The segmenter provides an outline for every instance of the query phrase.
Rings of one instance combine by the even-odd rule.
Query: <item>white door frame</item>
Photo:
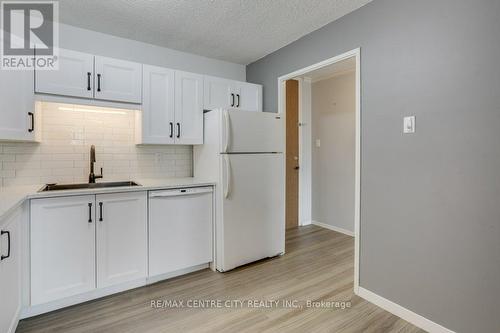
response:
[[[355,75],[356,79],[355,90],[356,88],[355,133],[356,131],[355,140],[355,200],[354,210],[355,208],[354,220],[355,252],[354,275],[354,292],[358,295],[359,285],[359,279],[360,235],[360,175],[361,153],[361,89],[360,80],[361,76],[360,59],[360,48],[358,48],[347,52],[282,76],[278,77],[278,112],[284,119],[284,124],[286,124],[285,85],[285,81],[306,74],[311,71],[319,69],[347,59],[353,57],[356,59],[356,71]],[[284,126],[284,141],[286,144],[286,126]],[[285,155],[284,161],[286,161],[286,150]],[[286,162],[284,162],[284,167],[286,166]],[[298,109],[300,113],[301,108]],[[299,120],[301,118],[299,113]]]

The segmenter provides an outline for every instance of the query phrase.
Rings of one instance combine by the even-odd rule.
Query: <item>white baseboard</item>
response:
[[[73,305],[115,294],[121,292],[152,284],[161,281],[203,269],[208,268],[209,264],[207,263],[183,269],[169,273],[151,277],[146,277],[112,286],[93,290],[88,292],[66,298],[45,303],[26,307],[21,312],[18,318],[23,319],[31,317],[56,310]]]
[[[331,230],[337,232],[353,237],[354,237],[354,232],[352,231],[341,228],[313,220],[311,223],[318,226]]]
[[[456,333],[428,319],[403,307],[372,292],[368,290],[358,286],[357,291],[357,295],[391,313],[430,333]]]
[[[19,322],[21,310],[21,306],[19,305],[16,311],[16,313],[12,320],[8,330],[7,333],[15,333]]]

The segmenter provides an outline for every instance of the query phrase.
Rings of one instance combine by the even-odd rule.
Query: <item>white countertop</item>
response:
[[[84,189],[37,192],[45,185],[33,185],[6,187],[0,187],[0,222],[14,210],[24,203],[25,200],[37,198],[57,197],[61,196],[78,195],[138,191],[144,191],[165,189],[187,187],[210,186],[215,185],[214,181],[203,180],[191,177],[187,178],[146,179],[140,179],[132,180],[141,185],[141,186],[116,187]]]

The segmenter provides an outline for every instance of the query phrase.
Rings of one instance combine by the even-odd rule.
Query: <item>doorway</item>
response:
[[[360,126],[361,115],[360,104],[360,49],[356,49],[301,69],[278,78],[278,112],[285,117],[285,140],[286,144],[285,159],[286,185],[286,229],[314,223],[322,227],[354,236],[355,259],[354,264],[354,290],[357,294],[359,287],[359,235],[360,213]],[[334,192],[316,194],[313,203],[312,162],[314,158],[313,153],[319,151],[323,145],[321,136],[331,140],[331,138],[316,129],[313,137],[312,108],[312,87],[315,81],[321,81],[352,71],[349,83],[353,100],[352,107],[352,118],[350,123],[352,139],[349,144],[352,151],[352,161],[347,167],[351,172],[352,180],[348,185],[350,191],[343,191],[339,197],[348,198],[341,206],[327,207],[327,212],[337,211],[340,207],[347,213],[342,215],[342,219],[348,222],[350,228],[336,228],[327,223],[322,225],[321,221],[313,221],[313,206],[323,199],[323,206],[329,206],[328,196]],[[327,183],[327,178],[333,175],[333,169],[327,170],[320,175],[319,183]],[[321,154],[328,157],[323,164],[338,166],[339,161],[329,159],[330,149]],[[332,130],[339,132],[343,130],[342,125],[334,128],[327,128],[326,132]],[[329,109],[334,109],[335,102],[326,98]],[[328,123],[331,119],[319,119],[320,125]],[[338,136],[334,138],[338,142],[344,140]],[[336,185],[328,184],[336,190]],[[342,178],[344,173],[336,176]]]
[[[286,229],[294,228],[299,226],[299,146],[299,125],[298,121],[299,117],[299,81],[294,79],[285,81],[286,91],[286,135],[286,194],[285,203],[286,209],[285,213]]]

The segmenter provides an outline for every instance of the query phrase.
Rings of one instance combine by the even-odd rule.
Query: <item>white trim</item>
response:
[[[354,232],[349,230],[334,226],[324,223],[313,220],[312,219],[311,223],[317,226],[334,231],[340,233],[353,237],[354,237]]]
[[[13,318],[12,319],[11,323],[7,332],[8,333],[15,333],[19,322],[21,310],[21,305],[19,305]]]
[[[315,70],[355,56],[356,62],[356,117],[355,160],[355,195],[354,234],[355,240],[354,285],[354,291],[357,295],[359,287],[359,267],[360,245],[359,239],[360,233],[360,208],[361,192],[360,188],[361,140],[361,100],[360,81],[361,77],[360,58],[361,54],[360,47],[337,56],[333,57],[312,65],[282,76],[278,77],[278,112],[284,120],[284,124],[286,124],[285,89],[285,81],[308,73]],[[284,126],[284,142],[286,144],[286,126]],[[286,149],[283,156],[286,162]],[[284,168],[286,166],[285,161]]]
[[[422,316],[403,307],[372,292],[362,287],[358,287],[357,295],[385,310],[399,317],[424,330],[430,333],[456,333]]]
[[[311,129],[312,125],[311,120],[311,81],[307,78],[297,78],[299,85],[299,106],[298,110],[299,132],[299,200],[298,205],[299,215],[299,226],[310,225],[312,218],[312,134]]]

